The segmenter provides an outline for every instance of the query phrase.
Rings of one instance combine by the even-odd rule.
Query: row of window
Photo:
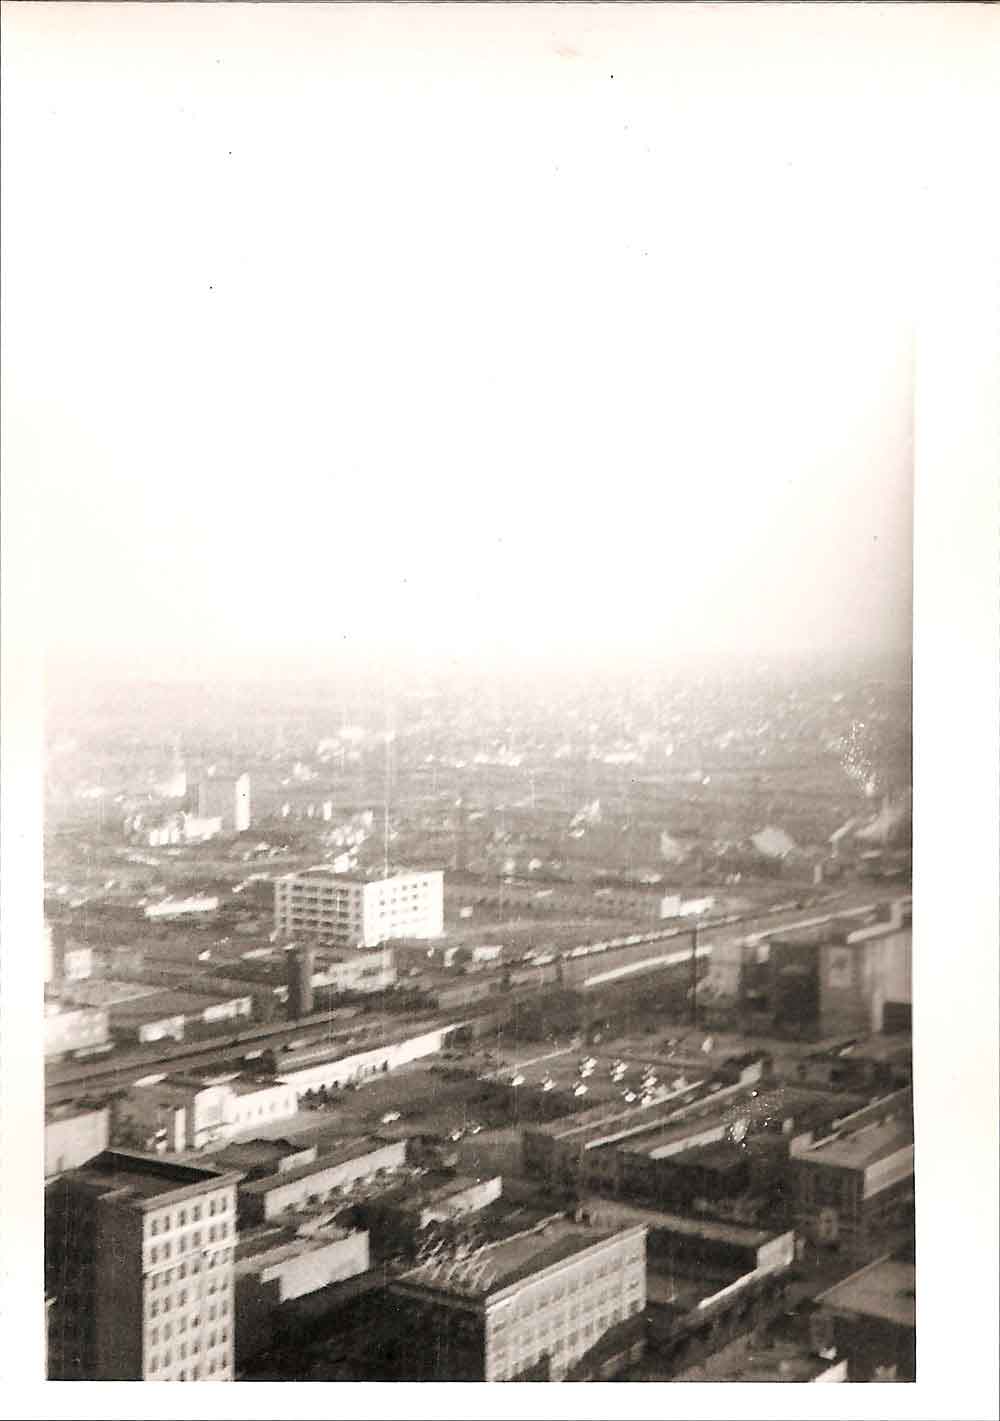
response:
[[[538,1363],[542,1356],[548,1354],[556,1362],[571,1362],[588,1350],[600,1336],[612,1326],[622,1321],[623,1316],[636,1315],[641,1309],[637,1300],[626,1309],[616,1308],[598,1318],[596,1322],[590,1321],[564,1335],[557,1335],[550,1341],[527,1331],[510,1339],[509,1350],[504,1346],[498,1348],[494,1360],[493,1374],[498,1382],[517,1375]]]
[[[188,1301],[187,1289],[179,1289],[176,1298],[171,1295],[150,1300],[148,1312],[147,1329],[153,1327],[153,1320],[175,1308],[179,1309],[185,1307]],[[208,1302],[207,1313],[209,1321],[215,1321],[217,1316],[223,1318],[229,1315],[229,1299],[224,1296],[217,1302]],[[188,1319],[182,1315],[177,1321],[178,1332],[187,1330]],[[191,1324],[194,1328],[200,1325],[201,1317],[197,1313],[191,1320]],[[164,1326],[167,1330],[164,1335],[169,1336],[170,1323],[165,1321]],[[192,1301],[196,1301],[196,1294]]]
[[[527,1314],[559,1304],[567,1297],[589,1289],[595,1289],[602,1279],[614,1279],[614,1275],[620,1275],[627,1266],[635,1262],[641,1262],[641,1253],[638,1258],[619,1255],[607,1257],[586,1271],[580,1270],[554,1283],[544,1290],[529,1292],[520,1303],[517,1310],[518,1314]],[[499,1328],[504,1325],[503,1317],[494,1319],[494,1327]],[[615,1279],[612,1283],[613,1288],[623,1279]]]
[[[171,1341],[175,1328],[171,1322],[166,1322],[161,1326],[154,1324],[147,1329],[147,1342],[150,1347],[159,1347],[161,1335],[164,1343]],[[201,1324],[201,1317],[197,1315],[191,1319],[191,1329],[193,1336],[190,1344],[192,1353],[197,1354],[201,1349],[202,1341],[197,1329]],[[179,1337],[184,1335],[188,1330],[188,1318],[182,1317],[176,1322],[176,1332]],[[228,1326],[224,1325],[218,1331],[218,1341],[223,1342],[228,1341]],[[216,1345],[217,1332],[213,1330],[209,1335],[206,1347],[211,1348]],[[187,1341],[181,1343],[181,1354],[186,1356]],[[210,1309],[209,1320],[215,1321],[215,1309]]]
[[[233,1252],[231,1248],[221,1248],[205,1255],[204,1260],[206,1269],[213,1269],[225,1262],[231,1260]],[[154,1290],[158,1287],[165,1287],[171,1283],[174,1271],[171,1267],[160,1273],[149,1274],[149,1287]],[[179,1278],[186,1275],[180,1270],[188,1267],[193,1275],[200,1271],[200,1259],[189,1259],[188,1263],[179,1265],[177,1272]]]
[[[175,1241],[178,1257],[190,1249],[198,1249],[202,1247],[203,1234],[201,1230],[195,1230],[189,1235],[182,1235]],[[158,1245],[154,1243],[150,1248],[150,1262],[154,1264],[171,1258],[174,1245],[170,1240]],[[228,1223],[223,1222],[217,1225],[210,1225],[206,1232],[207,1242],[212,1243],[229,1237],[230,1227]]]
[[[190,1350],[192,1380],[199,1380],[201,1376],[214,1374],[221,1370],[228,1369],[229,1364],[228,1349],[214,1355],[206,1355],[203,1363],[200,1359],[200,1349],[197,1344],[192,1344]],[[174,1349],[167,1347],[162,1353],[158,1352],[150,1354],[146,1377],[150,1378],[155,1374],[175,1364]],[[177,1348],[176,1361],[183,1362],[189,1360],[189,1350],[185,1343]],[[188,1380],[187,1376],[182,1372],[179,1380]],[[228,1332],[224,1336],[224,1342],[228,1342]]]
[[[195,1203],[188,1207],[179,1208],[174,1215],[168,1212],[150,1216],[149,1233],[153,1236],[171,1231],[172,1228],[185,1228],[189,1222],[198,1223],[204,1217],[209,1218],[225,1214],[229,1209],[231,1200],[226,1196],[213,1197],[207,1201]]]

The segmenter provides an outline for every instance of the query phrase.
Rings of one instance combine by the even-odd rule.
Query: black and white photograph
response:
[[[980,1042],[982,1108],[968,1095],[976,1000],[996,995],[996,942],[966,926],[983,902],[972,818],[928,808],[915,772],[915,624],[939,625],[915,578],[915,521],[923,506],[930,568],[947,541],[961,599],[963,553],[930,509],[949,508],[947,479],[918,476],[929,224],[948,218],[936,184],[963,114],[996,115],[1000,27],[989,5],[4,4],[4,545],[23,582],[5,685],[6,789],[36,786],[25,818],[5,809],[4,896],[26,906],[4,943],[27,987],[23,1091],[4,1129],[4,1165],[22,1152],[33,1245],[17,1323],[46,1383],[394,1383],[371,1414],[432,1414],[428,1383],[900,1383],[908,1390],[815,1401],[780,1394],[762,1415],[923,1415],[919,1383],[967,1368],[980,1389],[950,1415],[988,1416],[995,1284],[938,1282],[932,1257],[995,1273],[996,1037]],[[656,1392],[530,1393],[527,1415],[749,1415],[768,1393]],[[990,802],[990,774],[967,777],[972,730],[991,715],[953,682],[948,776]],[[59,1415],[109,1415],[101,1388],[44,1388]],[[966,1309],[969,1356],[947,1356],[929,1318]],[[944,1003],[970,999],[969,1036],[945,1065],[939,1032],[963,1030]],[[247,1389],[207,1395],[220,1415],[256,1415]],[[501,1417],[526,1400],[476,1391],[470,1405]],[[954,857],[918,850],[931,819]],[[955,1142],[930,1117],[951,1091]],[[925,885],[950,905],[923,927]],[[997,522],[995,484],[974,524]],[[923,1212],[949,1192],[956,1220]],[[978,1219],[980,1252],[957,1243]]]

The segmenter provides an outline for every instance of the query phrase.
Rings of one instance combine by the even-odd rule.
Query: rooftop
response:
[[[223,1171],[167,1161],[160,1157],[119,1150],[109,1150],[101,1153],[82,1168],[71,1171],[67,1178],[75,1185],[85,1187],[100,1195],[117,1194],[128,1196],[137,1207],[142,1208],[170,1196],[186,1197],[191,1193],[238,1183],[242,1176],[237,1171]]]
[[[249,1000],[249,996],[235,995],[204,995],[167,989],[143,996],[139,999],[112,1003],[110,1008],[112,1016],[117,1019],[154,1020],[163,1017],[182,1015],[201,1015],[209,1008],[235,1001]]]
[[[819,1301],[831,1308],[888,1321],[910,1328],[915,1327],[915,1268],[913,1262],[895,1258],[885,1258],[874,1263],[847,1278],[819,1297]]]
[[[629,1233],[645,1233],[644,1228],[600,1230],[573,1222],[562,1215],[548,1216],[540,1226],[485,1246],[476,1256],[476,1263],[481,1266],[481,1274],[467,1287],[444,1276],[441,1280],[425,1267],[412,1270],[402,1276],[400,1282],[480,1298],[493,1295],[547,1269]]]
[[[595,1198],[584,1203],[584,1209],[597,1224],[607,1221],[608,1225],[642,1224],[651,1232],[659,1230],[689,1237],[720,1242],[758,1249],[777,1236],[776,1232],[713,1219],[699,1219],[657,1210],[645,1209],[617,1200],[611,1201]]]
[[[666,1120],[661,1129],[623,1147],[630,1152],[643,1154],[655,1159],[664,1152],[675,1153],[672,1149],[678,1142],[702,1130],[729,1126],[737,1130],[751,1124],[780,1130],[783,1120],[793,1118],[799,1123],[807,1116],[830,1120],[843,1112],[843,1101],[818,1092],[780,1087],[762,1090],[748,1085],[709,1096],[695,1106],[676,1112],[676,1120]]]
[[[283,1159],[311,1152],[315,1158],[316,1144],[306,1140],[297,1143],[286,1140],[254,1139],[244,1142],[231,1142],[215,1156],[225,1165],[232,1165],[241,1169],[248,1169],[260,1166],[276,1166]]]
[[[487,1182],[488,1176],[456,1175],[447,1174],[442,1171],[430,1173],[415,1180],[409,1180],[386,1191],[383,1197],[384,1201],[408,1211],[415,1211],[439,1203]]]
[[[318,876],[332,879],[347,884],[365,884],[380,883],[415,877],[425,877],[432,871],[397,869],[387,876],[375,868],[368,870],[353,870],[345,872],[337,872],[332,865],[320,864],[306,869],[292,872],[282,876],[282,881],[289,881],[304,878],[308,876]]]
[[[637,1104],[629,1105],[618,1099],[552,1121],[535,1124],[529,1127],[532,1133],[544,1135],[554,1139],[565,1139],[579,1133],[581,1144],[592,1136],[608,1132],[626,1132],[632,1129],[652,1128],[667,1115],[674,1115],[696,1091],[705,1084],[702,1080],[674,1093],[649,1108]]]
[[[298,1167],[264,1177],[245,1184],[241,1192],[248,1194],[264,1194],[276,1188],[311,1177],[325,1170],[391,1147],[393,1142],[378,1140],[368,1136],[347,1139],[339,1148],[322,1155],[317,1155],[313,1161]]]
[[[738,1339],[707,1359],[691,1373],[683,1373],[675,1379],[680,1381],[701,1380],[716,1382],[760,1382],[799,1383],[838,1379],[837,1375],[826,1377],[827,1372],[844,1373],[845,1359],[822,1357],[814,1353],[801,1341],[794,1338],[769,1335],[764,1345],[754,1344],[748,1336]]]
[[[236,1250],[235,1273],[237,1277],[277,1265],[288,1260],[323,1248],[334,1242],[341,1242],[349,1236],[350,1231],[331,1224],[325,1224],[305,1233],[294,1227],[265,1225],[248,1231],[241,1229]]]
[[[834,1137],[817,1145],[803,1154],[801,1158],[845,1169],[861,1169],[874,1164],[913,1144],[913,1125],[907,1120],[891,1119],[886,1121],[864,1126],[850,1134]]]

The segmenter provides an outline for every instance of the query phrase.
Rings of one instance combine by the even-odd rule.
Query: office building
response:
[[[389,1291],[402,1375],[424,1380],[505,1381],[519,1378],[562,1379],[612,1332],[624,1328],[628,1339],[622,1362],[642,1355],[641,1317],[645,1302],[645,1230],[642,1225],[604,1233],[556,1216],[537,1228],[485,1247],[468,1259],[425,1262],[390,1284]]]
[[[109,1150],[50,1184],[46,1199],[46,1294],[53,1298],[50,1333],[50,1379],[63,1380],[229,1381],[233,1376],[233,1257],[236,1239],[236,1190],[239,1174],[166,1162],[161,1158]]]
[[[369,878],[361,874],[339,874],[323,865],[298,873],[287,874],[275,882],[275,929],[282,939],[311,937],[334,944],[374,948],[393,939],[431,940],[440,937],[443,931],[443,873],[438,871],[423,873],[400,873],[387,878]]]

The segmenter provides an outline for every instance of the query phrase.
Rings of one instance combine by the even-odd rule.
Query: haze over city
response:
[[[9,380],[13,436],[37,482],[41,595],[53,667],[84,675],[310,674],[336,653],[358,660],[642,659],[900,651],[909,646],[913,372],[906,232],[916,192],[897,114],[868,126],[862,60],[860,103],[846,116],[820,80],[811,98],[773,55],[774,101],[698,92],[709,51],[662,55],[659,70],[624,36],[616,74],[592,51],[525,39],[517,99],[502,66],[480,72],[473,86],[432,49],[420,74],[387,61],[376,17],[295,14],[281,35],[215,13],[196,51],[170,13],[157,12],[158,47],[123,12],[80,16],[84,61],[52,39],[11,73],[9,95],[34,141],[10,157],[9,259],[19,272],[5,321],[20,358]],[[181,72],[164,58],[198,54]]]

